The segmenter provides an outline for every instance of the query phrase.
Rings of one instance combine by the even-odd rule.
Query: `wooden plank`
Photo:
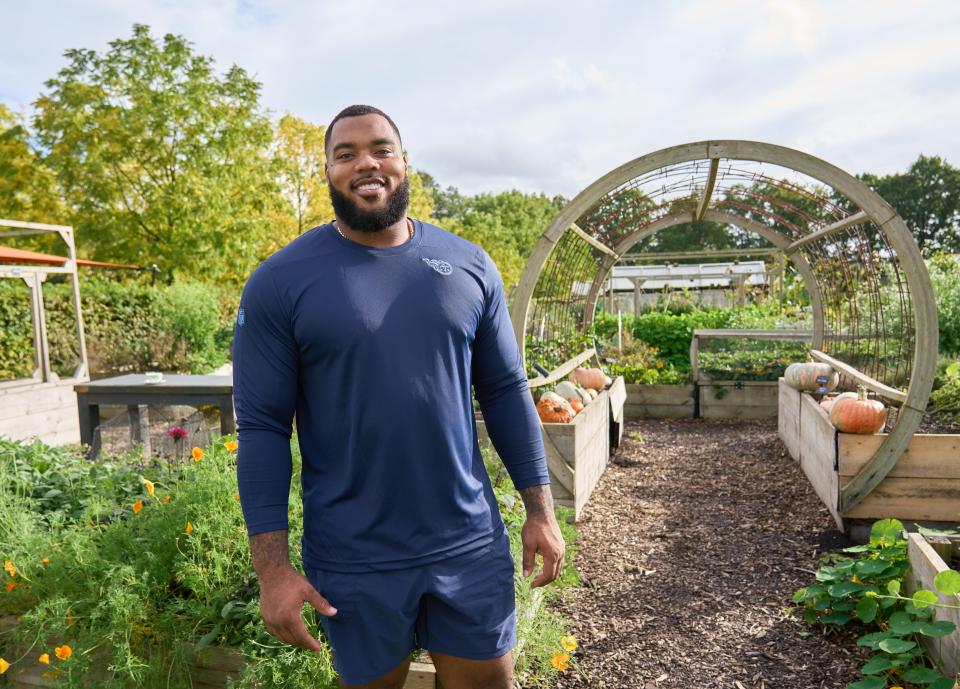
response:
[[[643,405],[647,404],[693,406],[694,385],[654,385],[626,384],[627,401],[625,405]]]
[[[49,224],[21,221],[10,219],[0,219],[0,227],[12,227],[38,231],[51,231],[72,230],[71,226]],[[6,231],[0,230],[0,236],[16,236],[25,233],[10,231]]]
[[[960,479],[938,479],[934,481],[921,478],[892,478],[888,476],[873,489],[861,502],[841,514],[845,518],[884,518],[891,517],[903,520],[930,520],[955,522],[960,521]],[[840,477],[841,487],[850,482],[853,477]]]
[[[811,358],[821,362],[830,364],[833,368],[863,385],[882,397],[902,403],[906,401],[907,393],[888,386],[864,374],[855,368],[820,351],[813,348],[810,352]]]
[[[77,381],[59,381],[57,382],[35,382],[30,385],[0,389],[0,421],[19,418],[26,415],[42,412],[69,406],[76,411],[76,397],[73,391],[73,384]]]
[[[781,377],[778,382],[778,434],[793,459],[799,462],[800,450],[800,392],[786,384]]]
[[[960,435],[942,434],[914,435],[903,454],[887,475],[888,478],[960,479]],[[854,477],[872,457],[888,434],[860,435],[840,433],[838,437],[839,455],[839,473],[841,477]]]
[[[618,260],[621,257],[612,249],[583,230],[577,225],[574,223],[568,228],[578,236],[589,244],[603,253],[608,255]]]
[[[960,605],[960,596],[942,594],[937,591],[934,582],[936,575],[950,568],[918,533],[909,533],[908,538],[908,556],[910,564],[910,570],[906,578],[907,595],[911,595],[918,590],[923,589],[934,592],[938,597],[940,602],[946,605],[956,606]],[[921,636],[924,646],[933,659],[942,661],[944,672],[951,676],[955,675],[960,669],[960,609],[933,607],[934,619],[953,622],[958,630],[946,636],[937,638]]]
[[[807,341],[811,339],[813,334],[811,331],[790,329],[775,330],[728,329],[694,329],[693,334],[701,339],[736,338],[745,338],[755,340]]]
[[[865,211],[861,210],[811,233],[793,242],[784,249],[784,253],[790,254],[807,245],[822,238],[841,231],[870,220],[869,216]]]
[[[619,418],[622,412],[623,407],[627,399],[627,390],[622,376],[618,376],[613,379],[613,384],[606,390],[609,396],[611,413],[615,418]]]
[[[646,418],[692,418],[694,408],[692,399],[690,402],[683,405],[643,404],[627,404],[624,408],[624,416],[626,420]]]
[[[546,385],[561,380],[575,369],[595,355],[596,351],[592,348],[586,350],[569,360],[565,362],[552,371],[548,376],[539,376],[536,378],[528,380],[528,387],[532,389]]]
[[[839,528],[842,529],[842,519],[839,513],[839,482],[835,469],[836,453],[835,436],[836,432],[818,403],[809,394],[802,394],[800,406],[800,465],[815,492],[830,512]]]
[[[439,685],[435,666],[430,662],[419,662],[415,661],[410,663],[409,671],[403,685],[403,689],[436,689]]]
[[[702,220],[712,197],[717,176],[720,162],[719,158],[712,158],[710,162],[710,166],[706,183],[702,196],[699,200],[697,209],[694,220],[698,222]]]
[[[621,256],[619,261],[622,265],[635,262],[689,260],[708,259],[712,261],[718,258],[728,258],[782,255],[782,250],[778,248],[757,248],[751,249],[746,248],[731,250],[716,250],[673,252],[632,252]]]

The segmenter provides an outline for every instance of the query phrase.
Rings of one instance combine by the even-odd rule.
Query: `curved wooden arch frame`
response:
[[[845,513],[865,498],[886,476],[899,459],[921,422],[934,378],[938,345],[938,330],[935,300],[930,279],[916,243],[903,221],[892,207],[859,180],[833,165],[806,153],[773,144],[739,140],[717,140],[691,143],[662,149],[635,159],[603,175],[569,202],[544,232],[528,260],[513,300],[511,317],[522,356],[524,352],[526,325],[534,289],[539,275],[550,253],[564,232],[602,197],[627,182],[659,168],[690,161],[727,159],[766,162],[797,171],[822,182],[838,191],[857,206],[882,231],[893,248],[904,270],[911,297],[917,339],[910,383],[894,427],[869,461],[852,480],[841,489],[839,511]],[[819,318],[822,323],[824,317],[821,304]]]

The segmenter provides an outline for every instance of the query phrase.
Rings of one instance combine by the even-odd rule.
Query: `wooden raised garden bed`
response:
[[[652,418],[694,418],[694,385],[648,385],[631,383],[625,385],[627,397],[624,408],[625,419]]]
[[[910,571],[906,580],[907,593],[911,595],[918,590],[923,589],[936,593],[943,604],[955,606],[960,605],[960,596],[939,593],[934,584],[934,579],[939,572],[949,569],[948,565],[938,552],[920,533],[908,533],[908,554],[910,565]],[[921,636],[924,646],[933,660],[942,662],[944,674],[955,676],[960,668],[960,610],[950,608],[934,607],[934,619],[952,621],[958,629],[945,637],[935,637]],[[950,541],[946,545],[949,552]]]
[[[870,494],[848,511],[841,514],[839,510],[840,488],[849,482],[872,456],[887,434],[857,435],[837,432],[828,417],[811,395],[793,389],[780,378],[778,428],[779,435],[790,454],[800,465],[818,496],[830,511],[840,529],[844,528],[843,519],[869,519],[896,518],[902,521],[940,521],[957,523],[960,518],[960,435],[915,435],[895,466]]]

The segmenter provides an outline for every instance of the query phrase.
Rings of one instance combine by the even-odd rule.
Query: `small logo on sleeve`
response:
[[[423,258],[422,260],[434,270],[442,275],[446,276],[452,274],[452,266],[447,262],[439,259]]]
[[[238,326],[244,326],[245,322],[245,314],[244,310],[241,306],[238,310],[237,322]]]

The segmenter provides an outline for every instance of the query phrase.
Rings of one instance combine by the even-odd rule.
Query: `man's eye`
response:
[[[380,149],[377,154],[384,155],[388,155],[392,154],[392,150],[388,149]]]
[[[353,154],[347,153],[342,153],[337,156],[337,159],[340,160],[348,159]]]

